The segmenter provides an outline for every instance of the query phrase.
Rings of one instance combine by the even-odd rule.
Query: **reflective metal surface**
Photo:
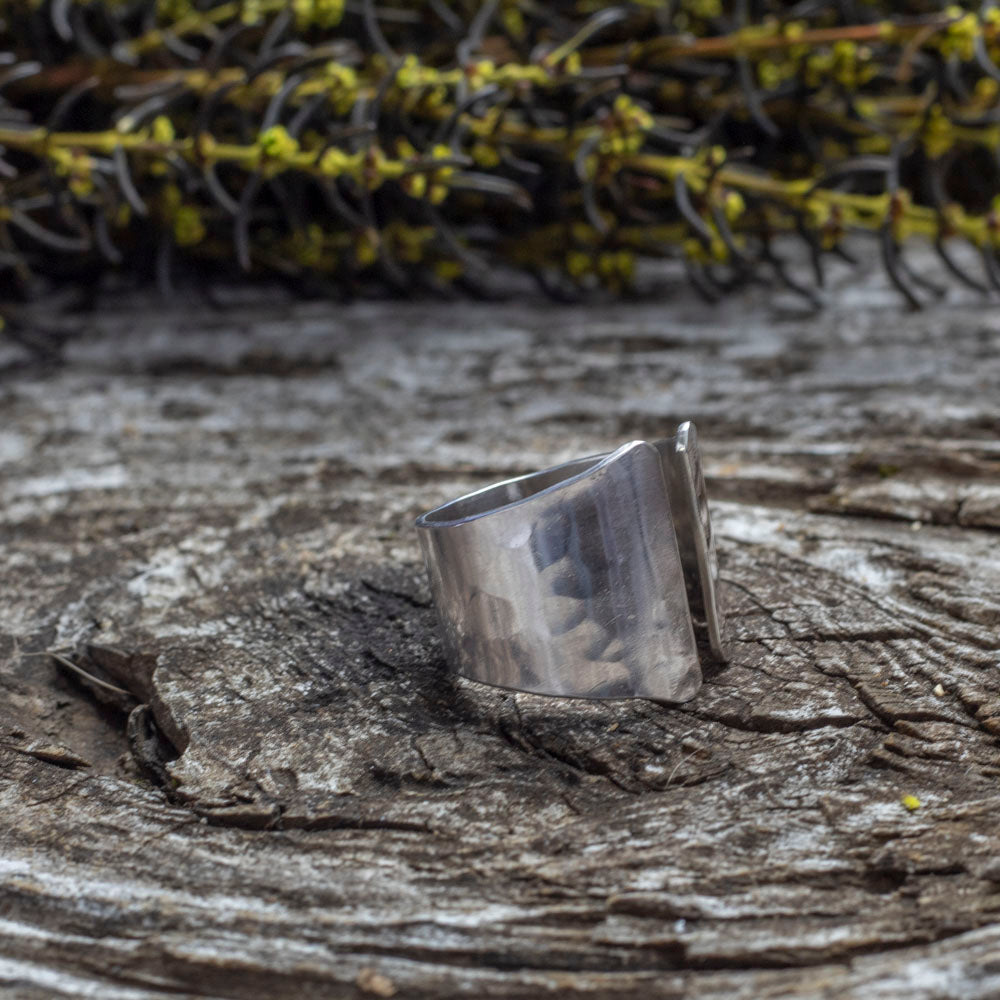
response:
[[[493,685],[543,694],[596,698],[641,697],[678,703],[696,695],[702,679],[693,623],[705,631],[713,654],[724,659],[716,591],[717,569],[694,425],[682,424],[676,437],[654,445],[636,440],[609,454],[593,456],[487,487],[422,515],[416,522],[450,662],[461,675]]]
[[[717,595],[718,565],[695,426],[690,421],[679,425],[677,436],[655,443],[661,457],[687,589],[689,606],[697,631],[704,634],[716,659],[724,662],[727,657],[722,634],[722,617]]]

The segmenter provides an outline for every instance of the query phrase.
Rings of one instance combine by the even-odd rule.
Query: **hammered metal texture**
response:
[[[661,455],[655,446],[637,440],[606,456],[584,459],[484,489],[422,516],[417,523],[449,660],[461,675],[493,685],[543,694],[597,698],[638,696],[677,703],[693,697],[701,685],[701,673]]]

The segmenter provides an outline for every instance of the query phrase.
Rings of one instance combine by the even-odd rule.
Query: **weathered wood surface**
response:
[[[684,298],[669,308],[259,304],[212,315],[199,304],[104,307],[62,366],[40,368],[7,349],[0,390],[0,982],[9,996],[536,997],[562,992],[625,997],[992,997],[1000,988],[1000,316],[973,305],[909,316],[867,294],[810,320],[779,316],[749,299],[708,311]],[[421,509],[486,481],[668,430],[691,416],[705,444],[735,654],[691,704],[587,703],[502,694],[446,675],[410,522]],[[38,654],[56,647],[130,696],[95,688]],[[899,802],[905,793],[923,802],[912,814]]]

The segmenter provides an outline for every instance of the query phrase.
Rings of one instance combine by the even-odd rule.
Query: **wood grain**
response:
[[[1000,361],[1000,315],[962,303],[914,317],[864,297],[804,321],[747,298],[708,311],[682,296],[669,307],[252,303],[213,313],[196,301],[164,309],[141,299],[105,303],[55,367],[8,353],[0,387],[0,981],[12,997],[537,997],[562,992],[597,997],[990,997],[1000,992]],[[735,656],[688,706],[583,702],[504,694],[448,676],[410,522],[422,509],[491,480],[668,431],[692,417],[704,443]],[[43,655],[53,648],[104,683],[98,686]]]

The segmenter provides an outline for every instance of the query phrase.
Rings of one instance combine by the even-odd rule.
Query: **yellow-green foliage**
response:
[[[46,271],[66,275],[68,254],[92,271],[93,257],[142,262],[147,247],[178,248],[175,256],[291,277],[315,274],[343,285],[419,289],[490,286],[506,271],[524,271],[561,296],[601,288],[620,294],[634,286],[641,261],[683,257],[697,287],[711,296],[766,271],[808,297],[813,289],[781,264],[782,235],[805,241],[818,279],[823,259],[855,231],[877,235],[891,279],[914,305],[921,300],[919,281],[900,259],[913,239],[934,244],[948,270],[978,288],[1000,287],[1000,7],[864,3],[849,23],[840,4],[753,4],[744,20],[720,0],[642,0],[616,6],[594,0],[500,0],[399,0],[392,5],[326,0],[0,0],[0,52],[10,53],[0,103],[0,236],[0,287]],[[981,277],[953,262],[950,248],[961,240],[982,259]]]

